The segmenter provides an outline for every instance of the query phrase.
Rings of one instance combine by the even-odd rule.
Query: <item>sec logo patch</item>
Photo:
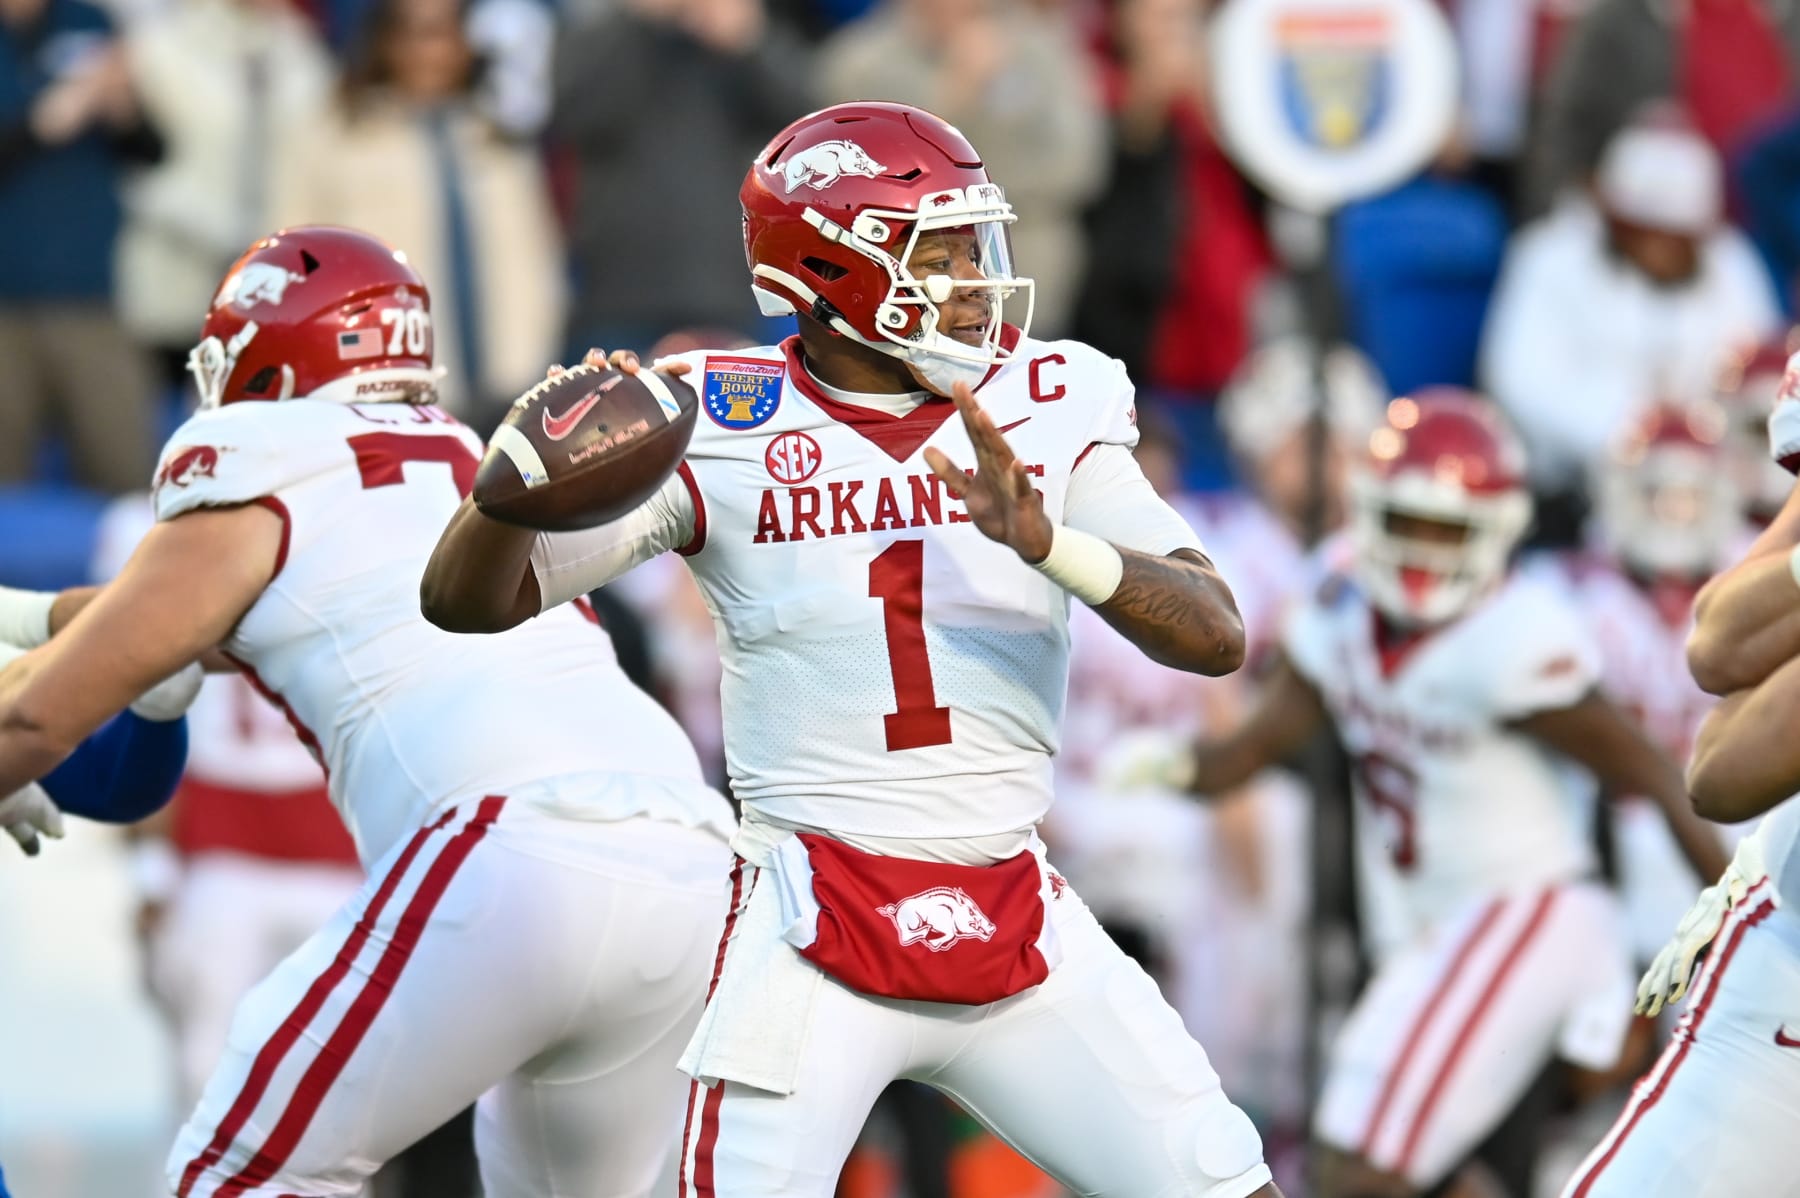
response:
[[[774,437],[765,452],[765,466],[774,480],[785,485],[796,485],[810,479],[819,469],[822,459],[818,443],[806,433],[794,432]]]
[[[708,415],[716,424],[729,429],[740,430],[756,428],[766,422],[778,408],[785,369],[782,364],[758,359],[726,357],[708,357],[705,364],[702,403]]]

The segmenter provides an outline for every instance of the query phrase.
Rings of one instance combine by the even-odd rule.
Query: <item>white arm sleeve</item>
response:
[[[614,580],[638,564],[670,549],[684,548],[695,539],[696,510],[686,482],[676,473],[642,506],[618,520],[586,530],[539,534],[530,562],[540,588],[541,611],[568,602]]]
[[[1130,449],[1124,445],[1104,442],[1094,444],[1071,473],[1064,507],[1063,524],[1100,537],[1116,545],[1155,556],[1164,556],[1182,547],[1205,553],[1202,542],[1184,518],[1159,496],[1142,473]]]

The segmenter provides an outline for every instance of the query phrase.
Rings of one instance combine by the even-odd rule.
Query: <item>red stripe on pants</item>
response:
[[[695,1198],[715,1198],[714,1169],[714,1152],[719,1131],[719,1113],[726,1083],[722,1078],[708,1093],[705,1101],[699,1140],[695,1149],[694,1180]]]
[[[418,830],[400,853],[331,964],[318,978],[256,1056],[244,1084],[205,1150],[188,1164],[177,1190],[178,1198],[187,1198],[201,1174],[220,1160],[262,1099],[275,1072],[356,960],[389,900],[431,834],[443,827],[450,817],[448,813],[432,824]]]
[[[1633,1096],[1633,1108],[1624,1118],[1624,1124],[1608,1148],[1579,1181],[1570,1198],[1586,1198],[1595,1183],[1614,1159],[1640,1120],[1662,1097],[1690,1048],[1718,990],[1731,959],[1748,928],[1763,921],[1775,908],[1774,899],[1765,897],[1731,932],[1719,953],[1716,966],[1706,992],[1687,1020],[1678,1028],[1666,1054],[1669,1058],[1668,1065],[1640,1103],[1636,1092]]]
[[[1505,953],[1428,1088],[1402,1146],[1397,1172],[1405,1175],[1431,1116],[1460,1059],[1467,1049],[1508,976],[1545,921],[1560,891],[1553,889],[1541,896],[1523,928]]]
[[[739,912],[740,901],[743,897],[742,888],[744,860],[735,857],[731,878],[731,896],[726,920],[722,931],[705,1000],[710,1003],[719,981],[728,946]],[[701,1083],[696,1080],[691,1084],[687,1115],[683,1131],[680,1162],[678,1198],[688,1198],[689,1174],[687,1160],[693,1125],[694,1106]],[[702,1118],[703,1133],[707,1121]],[[717,1089],[722,1092],[722,1080]]]
[[[1489,904],[1454,956],[1437,986],[1429,996],[1409,1034],[1399,1058],[1386,1080],[1372,1115],[1360,1151],[1364,1160],[1370,1160],[1386,1114],[1415,1055],[1433,1024],[1446,997],[1452,991],[1475,951],[1488,934],[1506,904],[1506,900],[1495,900]]]
[[[263,1145],[245,1167],[218,1188],[212,1198],[231,1198],[267,1181],[285,1163],[392,992],[416,948],[432,912],[467,857],[499,815],[505,798],[491,795],[480,802],[476,816],[456,834],[429,867],[396,926],[395,933],[348,1010],[299,1081],[292,1098]]]

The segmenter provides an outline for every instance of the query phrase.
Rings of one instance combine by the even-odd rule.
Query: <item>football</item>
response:
[[[646,370],[634,375],[607,368],[581,364],[535,386],[514,403],[492,438],[475,478],[473,497],[478,510],[499,521],[545,531],[566,531],[593,527],[626,515],[651,497],[680,465],[693,431],[699,402],[694,390],[679,378]]]

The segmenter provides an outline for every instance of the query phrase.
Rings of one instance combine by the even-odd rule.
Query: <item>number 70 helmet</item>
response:
[[[373,236],[348,228],[309,226],[282,230],[255,243],[227,272],[205,316],[199,341],[189,355],[188,368],[195,378],[203,407],[250,400],[318,399],[337,402],[429,401],[436,389],[429,297],[425,283],[402,253]]]

